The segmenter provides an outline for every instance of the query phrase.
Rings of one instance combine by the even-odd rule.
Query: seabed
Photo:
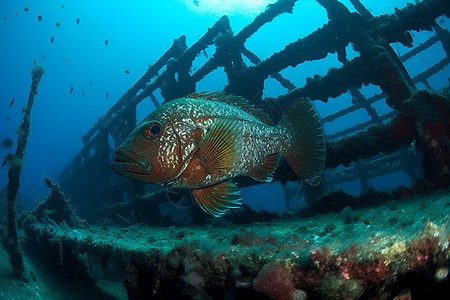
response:
[[[133,225],[128,227],[88,226],[81,222],[78,226],[70,227],[62,220],[59,225],[47,217],[32,222],[22,219],[28,237],[23,242],[26,267],[29,273],[28,283],[16,280],[10,272],[7,252],[2,248],[0,252],[0,297],[7,299],[105,299],[156,299],[357,299],[411,299],[434,298],[450,289],[448,274],[450,253],[450,193],[447,191],[390,201],[380,205],[304,218],[294,215],[273,221],[239,225],[219,219],[208,226],[164,227]]]

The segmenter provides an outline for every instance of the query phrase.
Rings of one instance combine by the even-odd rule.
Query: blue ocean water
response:
[[[12,137],[14,145],[11,149],[0,148],[0,159],[9,151],[14,151],[16,144],[15,128],[22,122],[22,107],[27,101],[33,60],[37,60],[46,70],[41,82],[32,113],[32,131],[29,137],[21,180],[20,196],[31,205],[48,194],[43,175],[56,179],[62,170],[82,148],[81,138],[95,123],[144,73],[172,44],[174,39],[186,34],[188,47],[194,43],[224,14],[228,15],[234,33],[238,32],[253,20],[271,1],[188,1],[176,0],[132,1],[0,1],[0,138]],[[293,14],[282,14],[263,27],[246,42],[246,47],[263,59],[284,48],[287,44],[307,35],[328,21],[325,10],[316,1],[297,1]],[[335,55],[329,55],[324,60],[305,63],[295,68],[289,68],[280,72],[297,86],[303,86],[308,78],[316,74],[324,75],[330,67],[340,67]],[[425,56],[410,61],[404,65],[413,77],[424,70],[444,55],[441,45],[428,49]],[[394,7],[403,8],[408,1],[396,0],[380,0],[376,1],[362,1],[373,15],[393,13]],[[222,90],[227,80],[222,68],[204,78],[197,86],[197,91]],[[331,134],[369,119],[366,113],[358,111],[350,118],[342,118],[325,127],[326,133]],[[341,109],[351,103],[351,97],[347,94],[326,103],[314,102],[322,117]],[[262,189],[267,190],[267,207],[279,194],[280,184],[245,189],[243,193],[250,203]],[[405,174],[396,174],[390,177],[372,180],[370,184],[377,189],[389,188],[401,184],[411,184]],[[287,93],[286,89],[272,79],[266,79],[263,97],[274,97]],[[448,86],[448,75],[450,71],[447,67],[442,74],[429,82],[433,88],[438,89]],[[138,121],[145,117],[154,107],[150,101],[144,101],[138,108]],[[360,193],[359,184],[350,182],[337,187],[354,194]],[[207,60],[206,56],[213,54],[213,49],[208,49],[204,57],[200,55],[193,64],[197,68]],[[414,45],[427,39],[432,32],[415,33]],[[363,94],[370,96],[380,91],[376,86],[362,87]],[[0,187],[7,183],[7,168],[3,166],[0,170]],[[381,102],[375,105],[377,112],[382,115],[391,109]],[[400,55],[408,50],[404,46],[395,44],[393,48]],[[356,54],[349,45],[347,52],[350,58]],[[284,203],[280,206],[274,205],[274,210],[284,209]],[[350,1],[340,1],[352,9]],[[449,28],[448,20],[441,23]],[[8,107],[13,97],[16,101]]]

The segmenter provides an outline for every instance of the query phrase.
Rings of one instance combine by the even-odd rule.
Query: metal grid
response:
[[[187,47],[185,35],[176,39],[171,47],[147,71],[82,138],[84,147],[62,173],[59,180],[64,190],[76,206],[96,207],[122,201],[124,193],[135,194],[143,190],[140,185],[113,174],[110,168],[114,147],[121,143],[136,124],[136,105],[148,99],[158,107],[159,103],[153,93],[159,88],[165,102],[196,92],[196,83],[218,68],[223,66],[229,81],[223,92],[242,96],[268,113],[276,121],[286,106],[296,97],[308,97],[316,101],[326,101],[348,92],[353,99],[351,106],[337,111],[322,119],[325,124],[364,108],[370,117],[368,121],[329,135],[328,144],[333,160],[327,160],[327,168],[333,168],[342,163],[346,165],[352,161],[399,149],[405,145],[405,140],[394,141],[388,145],[383,144],[375,150],[345,158],[346,150],[342,138],[347,135],[346,142],[358,137],[357,132],[365,132],[372,125],[382,125],[402,111],[402,104],[416,93],[415,83],[422,82],[429,88],[428,79],[449,64],[449,32],[435,23],[437,17],[450,14],[450,4],[447,0],[435,1],[429,0],[397,10],[395,14],[373,17],[358,0],[351,1],[358,13],[352,13],[337,0],[316,0],[327,10],[329,22],[307,36],[288,45],[281,51],[264,60],[260,60],[255,54],[244,46],[245,41],[261,27],[269,23],[279,14],[292,12],[296,0],[279,0],[234,36],[226,16],[219,19],[193,46]],[[307,79],[305,86],[297,87],[279,73],[286,68],[326,57],[330,53],[335,53],[342,64],[340,68],[330,69],[325,76],[316,75]],[[425,71],[411,78],[402,63],[439,42],[442,44],[447,56]],[[399,58],[389,44],[398,42],[411,47],[413,38],[408,31],[432,30],[436,33],[433,37]],[[275,99],[262,99],[265,79],[272,77],[290,92]],[[200,69],[192,71],[192,64],[196,57],[211,45],[215,45],[215,52]],[[363,84],[372,84],[380,87],[383,92],[366,98],[359,90]],[[378,115],[372,105],[383,98],[394,111],[384,115]],[[351,43],[360,56],[348,60],[345,49]],[[275,180],[289,180],[296,177],[285,171],[287,178],[275,177]],[[244,61],[244,56],[255,66],[247,66]],[[281,171],[285,170],[282,164]]]

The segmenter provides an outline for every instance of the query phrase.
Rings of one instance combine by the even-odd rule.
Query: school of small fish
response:
[[[43,15],[39,14],[37,17],[38,22],[40,23],[44,21]],[[55,43],[55,37],[54,35],[50,35],[50,42],[51,44]],[[74,86],[71,85],[69,89],[69,93],[67,94],[71,95],[72,94],[74,90]],[[75,20],[76,25],[81,23],[81,21],[79,17],[78,16]],[[105,46],[108,46],[110,40],[106,38],[104,41]],[[132,73],[127,69],[125,69],[124,72],[125,74],[129,75]],[[55,26],[60,29],[61,24],[60,22],[56,22]],[[44,61],[46,58],[45,53],[41,53],[41,57]],[[24,11],[28,13],[30,10],[30,8],[25,6]],[[16,99],[13,99],[10,103],[9,107],[11,107]],[[69,58],[65,58],[64,64],[67,64]],[[106,92],[106,99],[110,98],[109,97],[109,92]],[[85,90],[82,90],[82,96],[85,96]],[[64,9],[64,4],[62,4],[60,9]],[[17,11],[13,17],[17,17],[18,13]],[[92,80],[90,80],[90,87],[92,87]],[[5,16],[3,21],[6,21],[7,17]],[[6,116],[7,120],[10,120],[9,116]]]

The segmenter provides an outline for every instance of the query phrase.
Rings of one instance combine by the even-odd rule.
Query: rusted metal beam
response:
[[[28,137],[31,130],[31,111],[33,106],[34,100],[41,78],[45,71],[41,66],[34,61],[34,66],[32,70],[32,80],[31,87],[27,104],[23,111],[24,114],[22,122],[18,129],[18,139],[16,151],[14,154],[8,153],[7,159],[9,166],[8,173],[7,196],[7,225],[7,238],[8,242],[7,247],[10,256],[10,260],[15,276],[22,280],[26,280],[26,273],[21,250],[18,238],[17,228],[16,201],[17,195],[20,185],[20,180]]]

